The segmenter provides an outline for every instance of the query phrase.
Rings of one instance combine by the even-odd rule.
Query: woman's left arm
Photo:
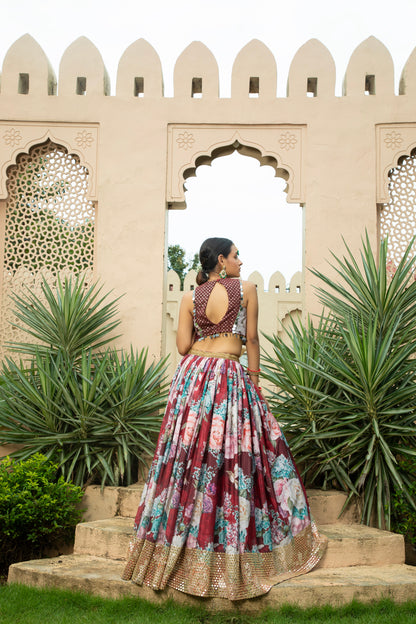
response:
[[[193,343],[194,339],[193,308],[192,290],[183,295],[180,308],[176,343],[178,351],[181,355],[187,354]]]
[[[258,331],[258,302],[256,286],[250,282],[244,282],[244,288],[247,299],[247,340],[246,344],[248,364],[247,372],[255,385],[258,385],[259,378],[260,362],[260,353]]]

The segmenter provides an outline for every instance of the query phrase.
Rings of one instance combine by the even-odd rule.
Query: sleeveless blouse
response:
[[[242,306],[243,300],[243,289],[241,280],[234,278],[222,278],[218,280],[207,281],[196,288],[193,292],[193,299],[194,305],[193,310],[194,326],[198,341],[202,340],[208,337],[213,338],[228,334],[239,336],[244,345],[246,341],[246,326],[247,310]],[[217,324],[210,321],[206,315],[206,307],[210,296],[217,281],[227,290],[228,300],[228,308],[225,314]]]

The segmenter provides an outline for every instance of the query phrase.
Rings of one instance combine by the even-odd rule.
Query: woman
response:
[[[158,589],[168,586],[193,595],[225,597],[233,600],[249,598],[267,593],[274,584],[312,569],[322,556],[324,541],[319,535],[311,518],[304,488],[284,437],[258,386],[259,376],[258,302],[255,284],[239,280],[241,263],[233,241],[223,238],[210,238],[203,243],[200,250],[201,270],[197,278],[198,288],[183,295],[180,311],[177,336],[177,348],[183,357],[174,376],[154,458],[136,517],[136,535],[131,544],[123,578]],[[239,361],[244,342],[247,349],[248,366],[245,372]]]

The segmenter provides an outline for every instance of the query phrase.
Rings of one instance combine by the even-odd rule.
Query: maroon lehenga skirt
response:
[[[317,564],[323,553],[326,540],[319,535],[311,517],[305,490],[285,438],[274,416],[239,362],[223,357],[187,355],[181,361],[174,376],[155,454],[137,513],[135,524],[135,535],[131,542],[123,578],[158,589],[168,586],[187,593],[207,597],[223,597],[233,600],[249,598],[268,592],[272,586],[286,579],[308,572]]]

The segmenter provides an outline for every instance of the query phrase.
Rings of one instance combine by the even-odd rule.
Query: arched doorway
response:
[[[287,286],[295,272],[302,271],[302,209],[300,204],[287,204],[286,199],[286,181],[277,175],[274,166],[262,165],[257,159],[248,157],[234,150],[232,154],[215,158],[210,166],[200,165],[196,170],[195,176],[187,179],[185,185],[186,210],[170,210],[168,217],[168,245],[178,244],[186,251],[189,260],[199,249],[200,243],[206,238],[212,236],[225,236],[233,239],[239,248],[243,263],[242,276],[245,280],[256,270],[262,275],[266,291],[271,275],[277,270],[285,276]]]
[[[259,330],[269,335],[283,331],[281,319],[288,314],[302,309],[303,211],[301,204],[287,203],[287,174],[276,167],[272,159],[263,160],[249,150],[232,148],[225,156],[223,150],[207,161],[201,163],[185,181],[185,210],[168,210],[168,245],[178,245],[185,250],[187,259],[191,262],[202,241],[209,236],[225,236],[234,240],[240,251],[240,256],[243,261],[242,278],[254,281],[257,285],[260,305]],[[181,296],[179,281],[171,272],[168,277],[165,351],[171,354],[171,367],[173,372],[177,359],[175,341],[179,307]],[[195,287],[195,273],[189,273],[183,284],[186,291]],[[279,289],[274,285],[279,274]],[[262,337],[262,346],[267,347],[267,341]]]

